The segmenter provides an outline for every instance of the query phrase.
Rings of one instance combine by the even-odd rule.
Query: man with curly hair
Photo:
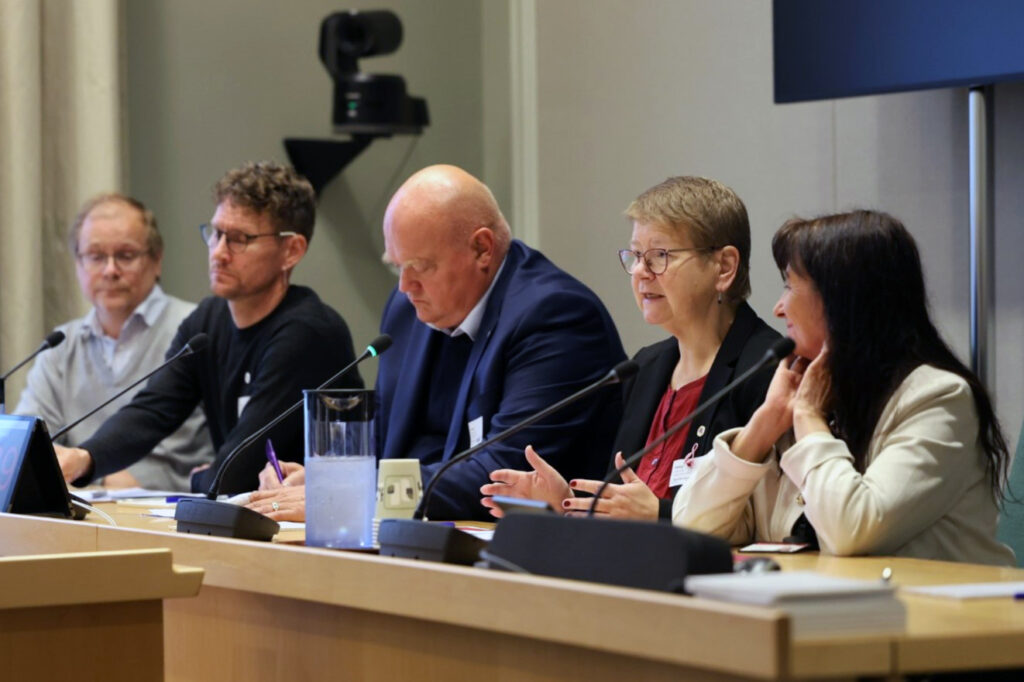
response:
[[[206,350],[173,363],[152,378],[145,388],[77,448],[57,448],[65,479],[80,484],[121,469],[141,457],[182,422],[199,403],[203,407],[217,454],[211,467],[197,469],[191,476],[192,491],[206,491],[222,461],[240,442],[300,398],[302,389],[316,387],[355,358],[351,338],[344,320],[309,288],[290,284],[290,275],[307,251],[315,223],[315,198],[311,184],[288,167],[265,161],[246,164],[227,173],[214,187],[215,214],[199,231],[208,249],[211,293],[181,324],[166,356],[174,355],[198,332],[210,336]],[[256,489],[258,473],[265,461],[263,440],[243,452],[224,475],[220,492],[233,493]],[[267,434],[280,452],[302,453],[302,415],[297,412]],[[338,383],[339,387],[362,387],[362,381],[355,371]]]

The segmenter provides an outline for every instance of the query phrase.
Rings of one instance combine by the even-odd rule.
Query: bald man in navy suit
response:
[[[421,460],[425,483],[449,457],[503,430],[603,376],[626,357],[612,320],[596,295],[537,251],[510,237],[509,227],[489,189],[473,176],[454,166],[431,166],[413,175],[393,197],[384,216],[385,260],[399,272],[399,282],[384,311],[381,330],[395,338],[394,347],[381,357],[378,381],[380,455],[384,458],[412,457]],[[551,456],[551,463],[567,478],[603,475],[620,410],[619,393],[613,386],[577,403],[452,467],[439,482],[426,514],[432,519],[490,518],[479,502],[479,489],[493,469],[525,466],[524,449],[529,443]]]
[[[509,227],[488,187],[457,167],[440,165],[421,170],[405,182],[390,201],[384,218],[385,260],[400,276],[382,316],[381,331],[394,337],[393,347],[379,358],[376,424],[380,458],[419,458],[425,485],[445,462],[464,449],[478,443],[603,377],[626,357],[613,322],[596,295],[535,250],[511,238]],[[620,390],[610,386],[452,467],[440,480],[426,512],[430,519],[490,519],[478,493],[493,469],[526,469],[524,446],[533,444],[566,479],[603,476],[621,411]],[[283,488],[269,468],[261,474],[261,491],[253,494],[249,507],[280,520],[304,519],[304,471],[290,463]]]

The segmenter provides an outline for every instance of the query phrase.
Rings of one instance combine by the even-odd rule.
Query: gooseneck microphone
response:
[[[659,437],[626,459],[621,467],[617,468],[605,477],[593,498],[587,516],[592,517],[602,494],[612,480],[678,431],[750,377],[772,362],[777,362],[793,353],[795,346],[794,341],[786,336],[775,342],[758,362],[697,407],[688,415],[666,431]]]
[[[46,336],[44,340],[38,348],[28,356],[0,376],[0,414],[5,413],[5,396],[4,383],[9,376],[36,357],[40,353],[56,346],[63,342],[65,338],[64,332],[56,330]]]
[[[52,434],[50,442],[55,442],[58,438],[87,419],[112,402],[116,400],[169,365],[181,358],[186,357],[202,351],[208,345],[209,337],[204,333],[199,333],[194,336],[172,356],[163,363],[142,377],[121,390],[107,400],[77,419],[62,427]]]
[[[600,379],[505,430],[451,457],[435,474],[426,488],[423,499],[412,519],[383,519],[380,523],[378,535],[381,555],[431,560],[470,565],[477,560],[479,551],[484,544],[481,540],[459,530],[440,524],[425,523],[431,495],[442,475],[453,466],[482,450],[517,433],[524,428],[579,400],[606,386],[616,384],[636,374],[639,366],[631,360],[625,360],[617,365]]]
[[[188,498],[178,501],[175,512],[178,532],[193,533],[256,540],[269,540],[279,531],[279,524],[264,515],[239,505],[216,501],[225,472],[240,453],[303,405],[302,398],[268,423],[241,441],[225,458],[219,467],[210,485],[205,498]],[[382,334],[373,340],[357,358],[318,386],[315,391],[326,388],[350,371],[367,358],[378,356],[390,347],[394,341],[388,334]]]
[[[208,490],[206,497],[210,500],[216,500],[225,472],[242,451],[302,406],[304,401],[301,399],[275,418],[239,443],[226,457],[219,468]],[[355,360],[321,384],[315,390],[324,389],[346,374],[365,359],[377,356],[391,346],[392,340],[390,336],[385,334],[374,339],[368,347]]]
[[[617,365],[600,379],[499,433],[451,457],[434,475],[425,490],[423,500],[416,512],[415,518],[428,520],[427,513],[432,493],[442,475],[454,465],[471,457],[478,452],[494,444],[513,436],[524,428],[533,424],[604,387],[622,382],[636,374],[639,366],[631,360],[625,360]]]

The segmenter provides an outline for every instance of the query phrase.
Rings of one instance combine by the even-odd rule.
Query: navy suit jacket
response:
[[[514,239],[493,288],[463,376],[451,377],[449,388],[457,394],[443,451],[421,456],[425,485],[443,462],[469,446],[468,423],[481,417],[483,438],[490,437],[598,379],[626,357],[618,335],[607,310],[593,292],[532,249]],[[607,457],[621,413],[620,390],[612,385],[452,467],[438,483],[426,514],[433,519],[490,519],[480,502],[480,486],[487,482],[489,472],[501,468],[528,470],[523,451],[529,443],[566,478],[602,476],[607,465]],[[394,338],[394,346],[380,358],[377,382],[377,431],[380,457],[403,458],[416,447],[419,408],[426,399],[433,360],[443,334],[420,322],[407,298],[395,289],[385,308],[380,329]]]

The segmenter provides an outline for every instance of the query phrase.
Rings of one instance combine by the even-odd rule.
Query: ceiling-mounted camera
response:
[[[347,11],[331,14],[322,21],[319,46],[320,58],[334,82],[334,91],[332,121],[337,132],[396,133],[419,133],[428,122],[426,102],[421,98],[411,97],[407,94],[405,81],[401,76],[361,73],[357,62],[361,58],[385,55],[396,51],[402,41],[403,33],[400,19],[390,11],[380,10],[367,12]]]
[[[419,135],[429,122],[426,100],[408,95],[404,78],[397,75],[363,73],[359,71],[358,59],[390,54],[397,50],[403,39],[402,23],[394,13],[386,10],[364,11],[349,10],[330,14],[320,22],[319,55],[334,84],[332,115],[333,132],[352,136],[349,141],[315,140],[290,138],[285,140],[286,150],[296,169],[310,179],[318,194],[324,185],[377,137],[389,137],[396,134]]]

